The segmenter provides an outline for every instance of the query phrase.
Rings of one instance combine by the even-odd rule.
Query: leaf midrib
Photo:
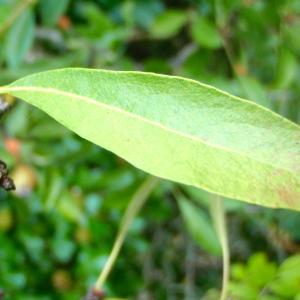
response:
[[[293,176],[294,175],[292,171],[283,167],[276,166],[269,162],[263,161],[257,158],[253,157],[247,153],[238,151],[231,148],[228,148],[205,141],[198,137],[181,132],[157,122],[143,117],[120,108],[113,105],[109,105],[107,104],[88,97],[68,92],[53,88],[38,87],[32,86],[23,86],[19,87],[15,86],[12,87],[8,86],[0,87],[0,93],[5,92],[13,92],[24,91],[48,93],[56,94],[74,98],[77,100],[83,100],[87,102],[111,111],[115,111],[122,114],[127,115],[134,119],[147,123],[160,128],[164,130],[185,138],[190,139],[209,147],[217,149],[221,151],[238,154],[238,155],[246,157],[251,160],[256,161],[263,165],[271,166],[273,168],[284,170]]]

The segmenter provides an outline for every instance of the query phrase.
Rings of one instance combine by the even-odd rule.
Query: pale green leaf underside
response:
[[[58,121],[81,136],[115,153],[139,168],[156,176],[191,185],[228,197],[268,206],[300,209],[300,130],[298,126],[268,110],[248,101],[233,96],[209,86],[183,78],[136,72],[122,72],[81,69],[63,69],[41,73],[23,78],[6,87],[1,88],[0,92],[6,92],[22,99],[46,112]]]

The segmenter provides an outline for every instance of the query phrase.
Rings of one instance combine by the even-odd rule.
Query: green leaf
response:
[[[162,14],[157,17],[154,22],[150,28],[150,33],[153,38],[163,39],[170,38],[177,34],[185,24],[187,20],[187,16],[183,11],[177,10],[168,10]]]
[[[212,224],[208,217],[202,209],[186,199],[181,196],[178,200],[178,204],[180,208],[181,213],[187,229],[192,237],[199,245],[201,247],[208,252],[215,255],[221,255],[221,250],[216,233],[213,228]]]
[[[278,270],[276,278],[269,286],[271,290],[279,296],[286,298],[293,298],[299,291],[300,273],[300,255],[296,254],[286,259],[281,265]]]
[[[57,202],[57,207],[60,212],[64,217],[65,218],[76,223],[81,224],[84,222],[85,215],[82,211],[82,209],[78,203],[78,199],[69,192],[65,191],[59,198]]]
[[[295,78],[297,73],[298,65],[296,55],[294,55],[292,51],[285,47],[281,48],[278,57],[276,76],[275,80],[274,85],[275,88],[284,89],[289,87],[293,82]]]
[[[191,29],[191,35],[194,41],[200,45],[200,46],[211,49],[215,49],[221,47],[222,43],[222,40],[215,25],[211,21],[204,17],[199,16],[195,21],[192,26]]]
[[[70,1],[68,0],[52,1],[54,0],[41,0],[39,5],[39,9],[41,16],[43,24],[47,26],[54,26],[57,22],[60,17],[66,10]]]
[[[87,24],[82,24],[78,25],[75,27],[79,34],[87,38],[94,39],[98,40],[99,39],[111,34],[114,27],[114,25],[109,17],[94,4],[86,4],[83,8],[82,10],[85,18],[87,20]]]
[[[157,176],[201,188],[227,197],[267,206],[300,209],[300,131],[298,126],[267,109],[204,84],[184,78],[136,72],[123,72],[82,69],[62,69],[41,73],[23,78],[6,87],[0,88],[0,93],[9,93],[24,100],[46,112],[58,121],[81,136],[115,153],[142,170]]]
[[[300,49],[300,38],[299,34],[300,24],[300,20],[298,19],[295,20],[295,21],[288,25],[285,25],[283,28],[283,33],[287,43],[296,51],[299,51]]]
[[[268,261],[267,257],[266,257],[265,253],[257,253],[253,255],[252,255],[248,262],[247,267],[247,274],[245,277],[248,283],[255,287],[262,288],[267,284],[273,280],[276,276],[277,266],[273,263]],[[257,270],[261,270],[258,273]]]
[[[21,63],[24,58],[31,47],[34,39],[34,17],[32,11],[28,9],[19,17],[10,30],[7,35],[5,42],[5,51],[6,59],[8,66],[12,69],[16,69]]]
[[[299,282],[300,278],[300,254],[289,257],[285,260],[281,265],[278,272],[278,277],[286,278],[288,282],[289,281],[295,280],[295,281]]]

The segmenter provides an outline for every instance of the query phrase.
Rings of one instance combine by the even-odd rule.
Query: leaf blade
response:
[[[36,74],[17,81],[5,90],[44,110],[61,123],[81,136],[117,154],[136,166],[156,176],[191,185],[228,197],[273,207],[282,207],[299,209],[300,187],[299,181],[300,165],[300,134],[299,127],[272,112],[253,103],[230,95],[214,88],[188,79],[146,73],[77,69],[64,69]]]
[[[220,256],[221,252],[221,248],[217,236],[216,232],[215,232],[211,221],[202,209],[186,199],[185,197],[180,197],[177,199],[181,214],[187,230],[190,235],[199,246],[209,253],[213,255]]]

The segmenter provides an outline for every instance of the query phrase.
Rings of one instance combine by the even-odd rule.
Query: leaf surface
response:
[[[0,92],[12,94],[39,108],[82,137],[115,153],[139,168],[154,175],[174,181],[202,188],[220,195],[266,206],[300,209],[300,131],[297,125],[266,109],[252,102],[241,99],[204,84],[184,78],[137,72],[123,72],[82,69],[63,69],[40,73],[23,78],[6,87],[0,88]]]

